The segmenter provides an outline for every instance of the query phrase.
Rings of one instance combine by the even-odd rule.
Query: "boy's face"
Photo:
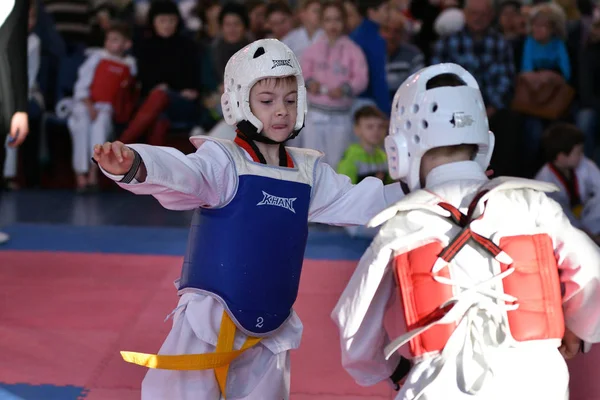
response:
[[[557,163],[560,167],[565,168],[574,169],[578,167],[582,160],[584,156],[584,144],[577,144],[572,150],[569,154],[561,153],[557,156]]]
[[[228,14],[224,16],[222,26],[222,32],[223,38],[226,43],[235,43],[239,42],[243,39],[245,32],[245,27],[242,21],[238,15],[232,14]]]
[[[292,17],[289,15],[278,11],[270,14],[267,21],[269,27],[273,34],[276,39],[281,39],[289,33],[292,29]]]
[[[115,31],[109,31],[106,36],[104,47],[110,54],[118,56],[122,56],[131,46],[131,41],[124,36],[120,33]]]
[[[365,117],[359,119],[355,125],[355,132],[360,141],[370,146],[380,146],[385,138],[387,125],[385,120],[379,117],[373,116]]]
[[[301,18],[302,22],[307,28],[316,29],[320,26],[321,20],[321,6],[319,2],[312,2],[303,10],[301,14]]]
[[[153,23],[154,29],[158,37],[167,38],[172,36],[175,34],[179,20],[177,16],[168,14],[164,14],[155,16]]]
[[[297,116],[297,85],[294,80],[288,79],[283,79],[269,78],[257,82],[252,88],[250,92],[250,108],[252,112],[263,124],[263,134],[270,139],[279,142],[286,140],[294,128]]]

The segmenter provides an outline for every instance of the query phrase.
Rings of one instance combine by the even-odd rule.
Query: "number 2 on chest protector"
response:
[[[258,328],[262,328],[264,324],[264,320],[263,317],[259,317],[258,316],[257,321],[256,327]]]

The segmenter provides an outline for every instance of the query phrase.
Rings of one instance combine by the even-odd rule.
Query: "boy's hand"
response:
[[[564,358],[568,360],[574,357],[579,351],[581,347],[581,339],[578,337],[571,331],[567,328],[565,328],[565,332],[563,337],[561,346],[559,347],[559,351]]]
[[[94,145],[94,151],[93,158],[105,171],[113,175],[126,175],[132,167],[135,156],[134,152],[122,142],[117,141],[115,142],[107,142],[102,145],[98,144]]]

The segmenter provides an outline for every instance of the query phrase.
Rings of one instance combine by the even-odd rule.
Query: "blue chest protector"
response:
[[[260,165],[234,156],[239,178],[236,195],[226,206],[216,209],[198,209],[194,214],[179,286],[180,290],[199,290],[215,297],[221,301],[237,326],[245,333],[252,336],[265,336],[276,330],[288,319],[297,296],[308,232],[308,215],[312,182],[302,182],[300,175],[307,176],[292,169],[280,174],[281,168]],[[281,179],[282,174],[293,179],[298,174],[298,181]],[[230,155],[235,150],[229,149]]]

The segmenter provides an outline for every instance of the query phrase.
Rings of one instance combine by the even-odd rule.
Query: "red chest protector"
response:
[[[511,266],[515,271],[502,280],[504,292],[517,298],[518,308],[508,312],[508,323],[512,337],[517,341],[552,339],[561,339],[564,332],[564,321],[558,268],[551,239],[547,234],[522,235],[503,237],[498,246],[489,239],[470,231],[470,224],[473,220],[472,215],[479,200],[485,192],[476,196],[469,208],[469,213],[465,215],[447,203],[437,204],[450,212],[452,221],[463,229],[444,249],[441,242],[437,241],[396,256],[393,261],[393,265],[403,305],[408,332],[427,325],[443,317],[448,310],[439,307],[456,295],[452,286],[441,283],[434,279],[435,275],[451,279],[452,259],[469,242],[482,247],[492,258],[504,252],[514,261],[510,265],[501,263],[498,273],[506,271]],[[411,352],[414,356],[441,351],[456,327],[456,323],[436,325],[409,340]],[[441,259],[448,265],[434,273],[432,268]]]
[[[90,89],[90,98],[94,102],[110,103],[113,107],[113,119],[118,123],[128,122],[138,97],[138,93],[135,87],[135,80],[131,73],[131,69],[127,64],[111,59],[106,58],[101,60],[97,65]]]

